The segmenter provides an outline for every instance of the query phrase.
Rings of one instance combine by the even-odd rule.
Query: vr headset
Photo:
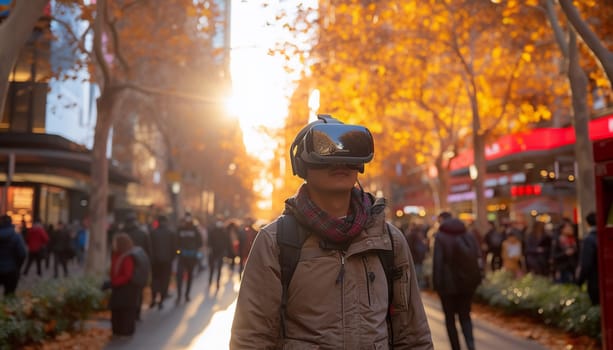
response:
[[[360,172],[364,172],[364,164],[372,160],[374,153],[374,143],[372,135],[368,129],[362,126],[344,124],[328,115],[318,115],[318,120],[308,125],[300,131],[290,148],[290,158],[292,166],[293,174],[306,179],[306,169],[310,166],[315,168],[322,165],[339,164],[355,165]]]

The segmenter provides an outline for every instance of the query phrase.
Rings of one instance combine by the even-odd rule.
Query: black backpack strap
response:
[[[299,224],[293,215],[281,215],[277,221],[277,242],[280,250],[279,259],[281,271],[282,294],[280,312],[280,318],[282,337],[286,339],[286,328],[285,321],[287,312],[288,288],[299,260],[302,246],[308,235],[307,231]]]
[[[388,306],[386,319],[388,324],[389,334],[388,340],[390,345],[393,345],[393,330],[391,316],[391,311],[393,300],[393,282],[398,272],[395,268],[394,255],[395,248],[394,246],[394,242],[389,224],[390,223],[386,223],[386,232],[388,233],[392,247],[392,250],[384,250],[378,251],[378,255],[385,273],[388,287]]]

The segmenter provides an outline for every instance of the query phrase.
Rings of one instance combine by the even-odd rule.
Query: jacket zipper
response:
[[[344,285],[345,263],[345,259],[344,252],[340,250],[339,251],[341,265],[339,273],[337,277],[336,282],[341,284],[341,293],[340,297],[341,301],[341,311],[342,329],[345,329],[344,318]]]
[[[371,281],[371,272],[368,271],[367,258],[366,256],[363,256],[362,259],[365,273],[368,301],[369,306],[371,306],[370,283]]]

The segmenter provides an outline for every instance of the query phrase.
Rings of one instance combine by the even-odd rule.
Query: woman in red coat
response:
[[[41,223],[37,218],[30,229],[28,229],[25,239],[28,247],[28,256],[24,273],[24,275],[27,275],[33,261],[36,262],[36,270],[38,277],[42,276],[41,267],[41,263],[45,255],[46,246],[49,241],[49,237]]]
[[[131,282],[134,270],[134,260],[131,254],[133,243],[130,237],[124,233],[119,233],[113,239],[113,249],[110,276],[111,287],[112,291],[109,306],[111,313],[111,319],[113,335],[120,336],[130,336],[134,334],[137,308],[139,288]]]

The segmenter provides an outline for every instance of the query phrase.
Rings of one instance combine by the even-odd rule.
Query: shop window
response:
[[[7,194],[7,214],[11,216],[17,230],[21,230],[22,226],[30,227],[32,223],[33,218],[34,188],[30,187],[9,186]]]

